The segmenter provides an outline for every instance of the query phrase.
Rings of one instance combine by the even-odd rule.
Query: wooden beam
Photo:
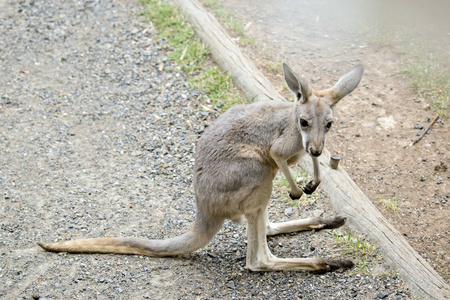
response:
[[[373,204],[358,187],[342,167],[334,170],[329,167],[330,154],[326,151],[320,158],[322,178],[321,187],[330,197],[334,209],[342,216],[347,217],[347,224],[354,230],[367,235],[376,242],[385,258],[392,268],[396,269],[415,295],[428,299],[450,299],[450,287],[428,263],[413,249],[402,235],[390,224]],[[197,0],[172,0],[181,10],[188,20],[194,27],[198,36],[211,50],[213,57],[219,66],[230,73],[234,82],[244,93],[250,101],[270,100],[285,101],[272,85],[256,67],[241,51],[223,29],[214,16],[207,12]],[[300,161],[302,167],[312,173],[312,163],[308,156]]]

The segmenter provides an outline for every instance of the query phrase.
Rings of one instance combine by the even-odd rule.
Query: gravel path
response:
[[[46,253],[36,246],[37,240],[46,242],[86,237],[125,236],[161,238],[184,233],[195,216],[194,198],[191,180],[192,161],[196,140],[209,122],[217,116],[215,109],[206,105],[203,96],[190,88],[183,74],[167,60],[167,47],[157,39],[152,24],[138,17],[142,9],[133,1],[0,1],[0,244],[0,299],[180,299],[251,298],[270,299],[293,298],[316,299],[410,299],[409,293],[398,277],[387,275],[374,277],[355,272],[314,275],[304,272],[249,273],[245,268],[245,228],[228,223],[206,248],[189,255],[168,259],[112,255],[75,255]],[[312,256],[345,257],[328,233],[308,233],[268,238],[273,252],[281,256]],[[324,204],[313,204],[305,210],[291,208],[281,201],[274,201],[271,218],[279,220],[311,215],[313,211],[322,210],[326,216],[334,213]],[[370,265],[374,273],[388,272],[382,260]]]

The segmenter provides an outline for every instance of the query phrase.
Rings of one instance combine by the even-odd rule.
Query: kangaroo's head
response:
[[[364,70],[363,66],[359,64],[352,68],[348,73],[341,77],[335,85],[328,89],[320,91],[315,91],[308,86],[307,82],[292,71],[288,65],[283,64],[284,76],[287,86],[295,94],[294,113],[294,121],[302,136],[303,146],[306,151],[313,156],[319,156],[322,152],[325,145],[327,132],[330,130],[333,122],[333,108],[336,103],[345,96],[352,92],[356,88],[360,81]]]

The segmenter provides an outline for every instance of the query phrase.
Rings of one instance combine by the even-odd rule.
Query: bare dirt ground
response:
[[[335,80],[355,63],[365,64],[365,73],[358,89],[350,96],[340,102],[335,111],[336,120],[328,141],[328,150],[341,155],[343,165],[358,185],[396,228],[407,238],[410,243],[440,274],[448,282],[450,278],[450,257],[448,249],[450,244],[449,181],[450,138],[448,116],[439,120],[418,144],[408,147],[412,140],[417,139],[418,127],[426,127],[436,114],[429,106],[428,102],[410,89],[408,78],[400,74],[404,71],[406,56],[395,51],[400,45],[395,38],[379,36],[379,25],[391,25],[393,31],[384,32],[385,35],[394,36],[405,34],[415,37],[405,45],[426,44],[430,52],[443,54],[445,66],[449,67],[448,52],[450,45],[450,23],[443,12],[448,10],[448,4],[440,2],[425,6],[418,1],[409,2],[404,8],[390,6],[378,7],[376,2],[366,1],[362,4],[352,1],[308,1],[304,0],[266,1],[231,0],[222,2],[225,9],[237,15],[245,30],[245,35],[256,42],[256,46],[244,46],[244,52],[254,60],[277,85],[280,90],[284,89],[280,74],[276,74],[267,67],[283,61],[287,62],[301,75],[312,80],[311,86],[318,89],[330,87]],[[394,198],[398,200],[399,211],[389,210],[380,202],[380,198]]]

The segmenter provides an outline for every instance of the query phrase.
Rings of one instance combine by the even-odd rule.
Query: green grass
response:
[[[440,57],[430,54],[426,55],[416,55],[412,58],[408,60],[407,67],[407,74],[411,81],[411,85],[415,92],[425,99],[431,100],[437,112],[441,116],[445,116],[449,113],[450,97],[450,70],[442,62]]]
[[[369,262],[378,259],[378,254],[377,247],[373,244],[351,232],[342,232],[339,230],[333,230],[328,232],[334,237],[336,244],[342,247],[345,253],[355,257],[357,261],[355,265],[360,273],[369,274],[373,275],[369,267]]]
[[[168,55],[169,59],[181,67],[182,71],[187,73],[189,81],[193,87],[199,90],[206,95],[208,101],[222,109],[228,108],[234,104],[244,102],[238,91],[233,87],[230,75],[211,62],[211,57],[209,49],[198,40],[192,27],[186,20],[174,5],[162,1],[154,0],[143,0],[142,2],[145,6],[144,14],[155,26],[158,32],[158,36],[167,43],[169,51]]]
[[[240,23],[236,15],[224,9],[222,2],[219,0],[202,0],[201,2],[212,11],[219,21],[239,38],[239,44],[244,45],[250,45],[255,46],[256,42],[250,38],[245,35],[244,27]]]
[[[218,107],[224,110],[228,109],[235,104],[243,103],[241,97],[236,93],[232,93],[232,81],[230,75],[226,73],[224,74],[218,67],[210,66],[203,69],[203,71],[194,78],[194,85],[198,88],[207,94],[215,103]]]
[[[283,66],[282,68],[283,63],[281,61],[279,62],[268,62],[266,66],[272,72],[276,74],[282,74],[283,72]]]
[[[400,209],[398,205],[398,199],[394,198],[380,198],[382,197],[378,198],[378,201],[382,203],[387,209],[394,211],[399,211]]]
[[[364,239],[358,237],[355,233],[351,232],[346,232],[342,233],[341,231],[337,230],[330,231],[337,244],[345,246],[347,252],[350,253],[356,252],[363,256],[369,256],[374,254],[373,251],[377,249],[374,246]]]

